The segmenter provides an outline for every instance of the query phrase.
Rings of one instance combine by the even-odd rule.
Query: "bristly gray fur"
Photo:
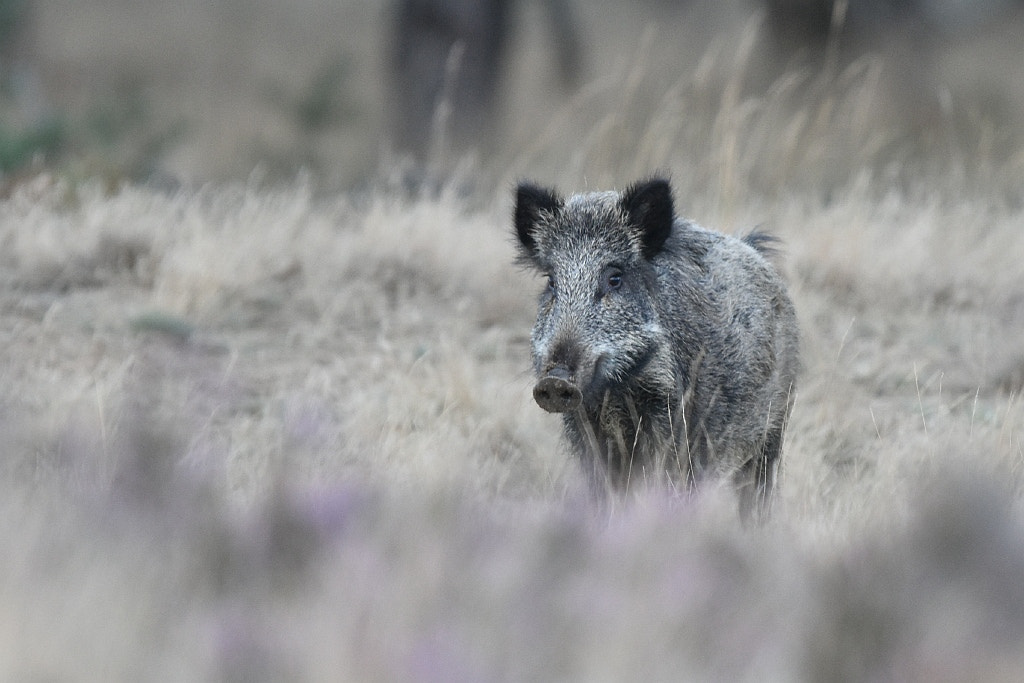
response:
[[[798,371],[798,331],[795,312],[782,280],[766,257],[773,252],[776,239],[758,230],[741,239],[705,229],[675,215],[669,182],[656,178],[634,184],[622,192],[594,192],[563,197],[555,191],[524,183],[517,188],[515,222],[521,260],[548,277],[532,335],[533,365],[539,379],[534,396],[547,411],[562,412],[567,440],[582,462],[595,490],[629,488],[630,483],[662,474],[673,484],[693,485],[712,477],[728,477],[738,489],[743,518],[767,514]]]

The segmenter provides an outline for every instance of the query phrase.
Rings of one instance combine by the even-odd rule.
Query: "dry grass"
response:
[[[0,469],[0,678],[7,680],[1016,680],[1024,669],[1024,486],[1024,348],[1024,300],[1019,259],[1024,250],[1017,150],[912,156],[874,139],[904,139],[874,108],[857,108],[875,85],[868,69],[807,90],[799,73],[750,98],[737,84],[756,56],[750,22],[742,21],[729,60],[707,51],[707,62],[655,98],[644,94],[664,79],[653,43],[569,103],[537,142],[494,176],[531,172],[569,187],[623,184],[657,166],[672,172],[682,207],[699,222],[735,231],[761,222],[786,241],[784,264],[803,329],[804,369],[787,441],[780,499],[765,528],[743,529],[728,491],[708,490],[682,499],[653,489],[599,511],[584,496],[579,474],[559,446],[559,423],[531,403],[528,337],[537,282],[511,265],[510,197],[453,181],[439,196],[417,197],[393,189],[327,192],[310,176],[280,185],[253,180],[170,192],[137,185],[116,190],[47,173],[20,184],[0,204],[0,428],[5,446]]]

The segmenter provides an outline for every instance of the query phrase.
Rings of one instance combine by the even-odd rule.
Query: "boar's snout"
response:
[[[533,390],[534,399],[540,407],[549,412],[556,413],[568,412],[578,407],[582,399],[582,395],[578,387],[572,381],[569,373],[564,367],[555,367],[537,382]]]

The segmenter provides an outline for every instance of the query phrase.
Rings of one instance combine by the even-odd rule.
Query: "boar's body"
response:
[[[740,240],[676,218],[668,182],[655,179],[636,184],[623,192],[596,192],[561,198],[556,192],[525,183],[518,187],[515,218],[522,260],[548,277],[532,336],[533,361],[538,380],[533,393],[541,408],[563,414],[566,435],[596,490],[623,489],[636,482],[666,475],[671,483],[695,484],[711,477],[728,477],[738,489],[743,517],[767,513],[798,368],[798,332],[794,310],[781,278],[766,258],[772,239],[760,232]]]

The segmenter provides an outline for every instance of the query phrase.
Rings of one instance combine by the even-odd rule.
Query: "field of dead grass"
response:
[[[503,170],[573,187],[622,185],[654,169],[671,171],[682,213],[730,232],[761,224],[784,239],[784,267],[802,326],[804,361],[774,516],[764,528],[742,528],[728,491],[708,490],[684,498],[647,490],[600,510],[587,499],[578,473],[560,446],[558,421],[531,402],[528,335],[539,281],[512,266],[509,184],[493,192],[455,178],[439,193],[411,194],[383,179],[358,190],[325,189],[314,174],[278,184],[261,178],[168,188],[41,174],[16,184],[0,203],[0,426],[4,447],[0,472],[0,678],[7,680],[596,680],[1016,680],[1024,669],[1024,407],[1024,294],[1020,151],[992,153],[947,131],[943,154],[913,156],[894,142],[868,144],[893,134],[861,102],[877,91],[862,71],[805,89],[798,74],[757,98],[728,90],[751,61],[753,23],[738,24],[731,58],[715,57],[656,98],[642,94],[658,79],[645,55],[564,105],[534,149]]]

